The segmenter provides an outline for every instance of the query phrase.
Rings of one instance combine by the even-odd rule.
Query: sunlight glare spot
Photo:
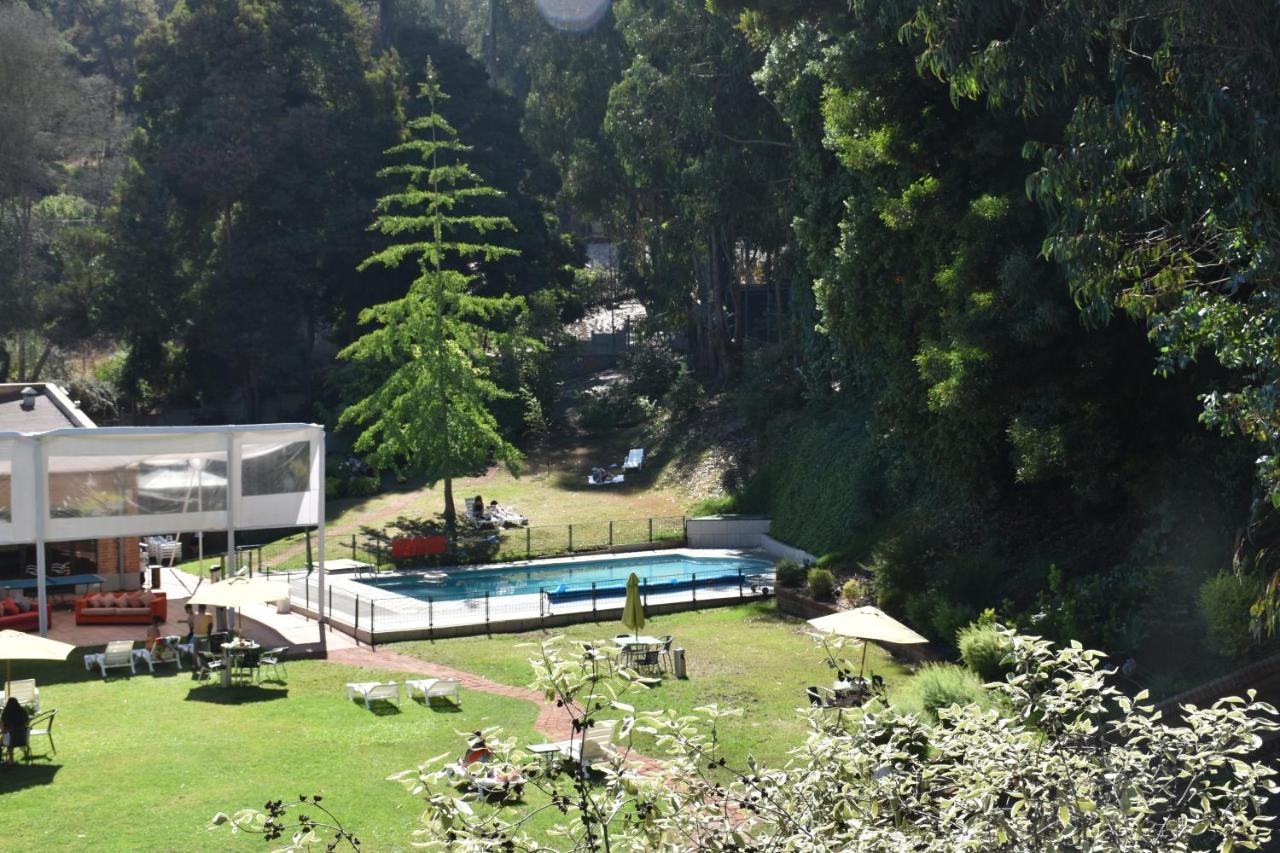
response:
[[[611,4],[611,0],[536,0],[536,5],[540,13],[549,24],[557,29],[575,32],[585,32],[595,27],[606,16]]]

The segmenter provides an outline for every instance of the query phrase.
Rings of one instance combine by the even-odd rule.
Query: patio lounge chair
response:
[[[178,643],[163,639],[160,641],[167,645],[172,653],[171,657],[158,657],[153,650],[144,649],[141,657],[148,665],[150,672],[154,673],[156,666],[171,663],[175,664],[177,670],[182,670],[181,655],[182,651]]]
[[[432,698],[451,698],[460,708],[460,680],[451,678],[442,678],[440,679],[423,679],[405,680],[405,690],[408,698],[412,701],[416,693],[421,695],[425,705],[429,705]]]
[[[136,674],[135,658],[133,654],[134,646],[134,641],[129,640],[110,641],[97,662],[105,679],[108,669],[128,667],[132,673]]]
[[[586,766],[609,759],[614,752],[612,740],[617,721],[601,721],[591,728],[580,738],[573,738],[553,744],[567,760]]]
[[[39,691],[36,685],[35,679],[23,679],[10,682],[10,692],[6,694],[0,690],[0,705],[6,703],[10,695],[18,699],[19,703],[33,712],[39,712]]]
[[[645,456],[645,452],[643,448],[635,448],[630,450],[622,466],[623,470],[639,470],[642,468]]]
[[[359,683],[346,683],[346,691],[348,701],[358,697],[362,699],[366,709],[372,710],[371,703],[378,700],[389,701],[394,700],[396,706],[400,705],[402,696],[401,686],[400,682],[359,682]]]

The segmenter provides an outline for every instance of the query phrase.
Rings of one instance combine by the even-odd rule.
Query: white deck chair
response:
[[[408,698],[412,701],[416,694],[421,694],[424,704],[430,704],[431,698],[450,698],[460,706],[460,680],[451,678],[442,678],[440,679],[423,679],[409,680],[405,682],[405,687]]]
[[[601,721],[588,730],[585,736],[555,743],[561,753],[569,760],[580,764],[587,765],[609,759],[613,750],[612,740],[617,725],[616,721]]]
[[[401,684],[397,682],[361,682],[346,684],[347,697],[348,701],[358,696],[362,699],[367,709],[371,710],[371,703],[378,700],[393,701],[399,706],[401,702]]]
[[[135,660],[133,653],[134,641],[130,640],[110,641],[98,662],[102,674],[105,679],[108,668],[122,668],[127,667],[136,675]]]
[[[623,470],[640,470],[644,462],[645,452],[643,448],[635,448],[630,450],[622,466]]]
[[[38,713],[40,707],[39,692],[34,678],[11,681],[9,694],[7,694],[0,690],[0,706],[7,702],[9,696],[16,697],[21,705]]]

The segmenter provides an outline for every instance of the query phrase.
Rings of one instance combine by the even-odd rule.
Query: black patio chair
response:
[[[28,742],[25,750],[26,758],[29,762],[31,753],[30,742],[31,738],[43,736],[48,738],[52,755],[57,755],[52,732],[57,709],[51,709],[40,713],[31,718],[28,733]]]

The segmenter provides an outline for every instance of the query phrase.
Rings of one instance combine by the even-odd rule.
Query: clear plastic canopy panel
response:
[[[312,526],[318,524],[324,435],[322,426],[287,424],[238,427],[66,429],[31,435],[0,434],[0,545],[36,542],[41,520],[45,542],[156,535],[188,531]],[[37,482],[37,471],[45,471],[44,483]]]

